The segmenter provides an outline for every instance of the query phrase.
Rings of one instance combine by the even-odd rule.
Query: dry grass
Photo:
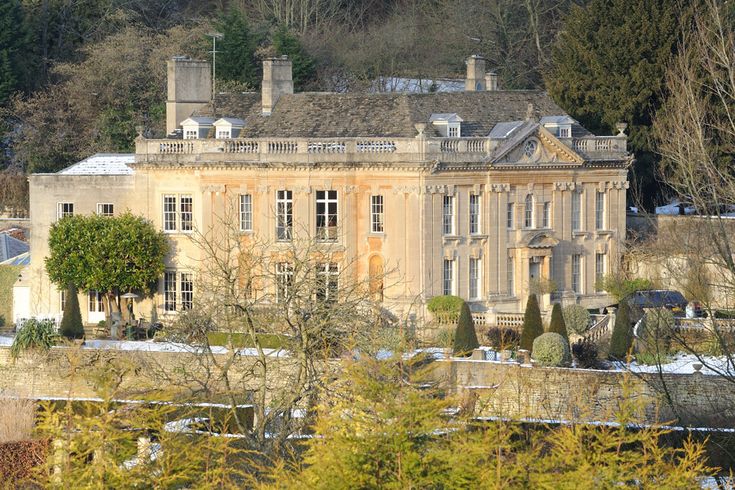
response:
[[[4,398],[0,398],[0,443],[30,439],[34,425],[35,413],[35,403],[30,400]]]

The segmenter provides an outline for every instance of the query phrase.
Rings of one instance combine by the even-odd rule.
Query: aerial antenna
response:
[[[207,34],[207,36],[212,38],[213,45],[211,53],[212,55],[212,98],[213,110],[216,118],[216,53],[218,52],[216,49],[216,40],[224,37],[223,33],[216,32],[212,32]]]

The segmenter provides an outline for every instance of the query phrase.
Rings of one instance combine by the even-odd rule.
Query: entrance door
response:
[[[540,262],[532,260],[529,263],[529,278],[531,281],[540,279],[540,270],[541,270],[540,266],[541,266]]]

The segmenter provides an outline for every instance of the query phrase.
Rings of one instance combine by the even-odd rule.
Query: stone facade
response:
[[[115,213],[125,210],[144,215],[167,233],[173,248],[166,265],[172,272],[193,271],[202,255],[191,242],[191,231],[215,228],[227,209],[242,209],[243,234],[265,240],[277,251],[285,237],[277,219],[279,198],[290,201],[292,233],[323,240],[345,260],[355,260],[357,278],[386,275],[381,282],[384,305],[395,313],[415,312],[421,321],[426,299],[449,292],[469,300],[473,312],[519,312],[537,281],[551,279],[560,298],[592,307],[607,305],[610,298],[595,289],[596,277],[617,267],[625,234],[627,168],[631,162],[624,133],[602,137],[592,135],[564,113],[541,91],[498,91],[493,75],[484,76],[484,59],[473,57],[468,63],[468,91],[459,93],[415,94],[340,94],[292,93],[290,61],[282,59],[267,60],[262,94],[219,95],[215,103],[202,103],[206,74],[202,64],[176,58],[169,62],[168,130],[187,117],[240,118],[245,124],[236,139],[197,138],[200,133],[156,139],[137,138],[134,160],[126,164],[129,171],[82,171],[31,175],[32,264],[24,279],[33,292],[29,315],[59,315],[60,296],[43,271],[49,226],[61,213],[60,203],[73,203],[73,213],[99,213],[99,203],[113,203]],[[164,318],[163,280],[153,304],[139,303],[135,309],[146,317],[153,307]],[[195,100],[176,100],[177,84],[197,87]],[[81,308],[88,323],[95,323],[99,315],[90,315]],[[547,307],[552,297],[545,293],[541,303]]]

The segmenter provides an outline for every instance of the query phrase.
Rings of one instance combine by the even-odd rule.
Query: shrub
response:
[[[534,340],[543,333],[543,329],[540,311],[536,295],[531,294],[528,299],[525,312],[520,341],[520,348],[525,349],[530,351],[533,347]]]
[[[533,342],[532,358],[543,366],[552,366],[556,367],[563,366],[567,366],[571,364],[571,356],[568,342],[558,333],[549,332],[538,336]]]
[[[59,330],[61,335],[69,339],[80,339],[84,337],[84,332],[77,292],[77,288],[73,285],[69,285],[66,294],[66,303]]]
[[[588,329],[590,321],[590,315],[587,309],[586,309],[580,305],[570,305],[562,308],[562,313],[567,330],[579,335],[583,333]]]
[[[555,303],[552,309],[551,319],[548,331],[560,334],[569,343],[569,339],[565,322],[563,316],[561,306],[559,303]]]
[[[587,340],[580,340],[572,345],[572,352],[574,357],[577,361],[579,367],[590,369],[598,368],[599,362],[599,352],[596,344]]]
[[[610,343],[609,356],[612,359],[625,359],[632,345],[632,326],[630,320],[630,310],[627,299],[623,299],[620,303],[616,316]]]
[[[665,356],[669,353],[671,344],[671,337],[675,322],[673,313],[667,309],[663,308],[654,308],[646,311],[645,315],[636,333],[638,350],[644,352]]]
[[[462,303],[453,344],[453,353],[460,356],[470,354],[475,349],[479,347],[479,343],[477,337],[474,324],[469,307],[466,302]]]
[[[486,334],[486,338],[489,345],[497,350],[516,350],[519,348],[520,334],[517,330],[509,328],[497,327],[491,327]]]
[[[464,302],[460,297],[448,295],[443,296],[437,296],[430,299],[427,303],[427,308],[434,316],[437,321],[442,324],[455,323],[458,319],[461,307]]]
[[[46,351],[58,341],[59,337],[56,331],[56,327],[53,321],[49,320],[44,320],[28,319],[22,325],[16,335],[10,351],[12,357],[16,358],[24,351],[33,350]]]

